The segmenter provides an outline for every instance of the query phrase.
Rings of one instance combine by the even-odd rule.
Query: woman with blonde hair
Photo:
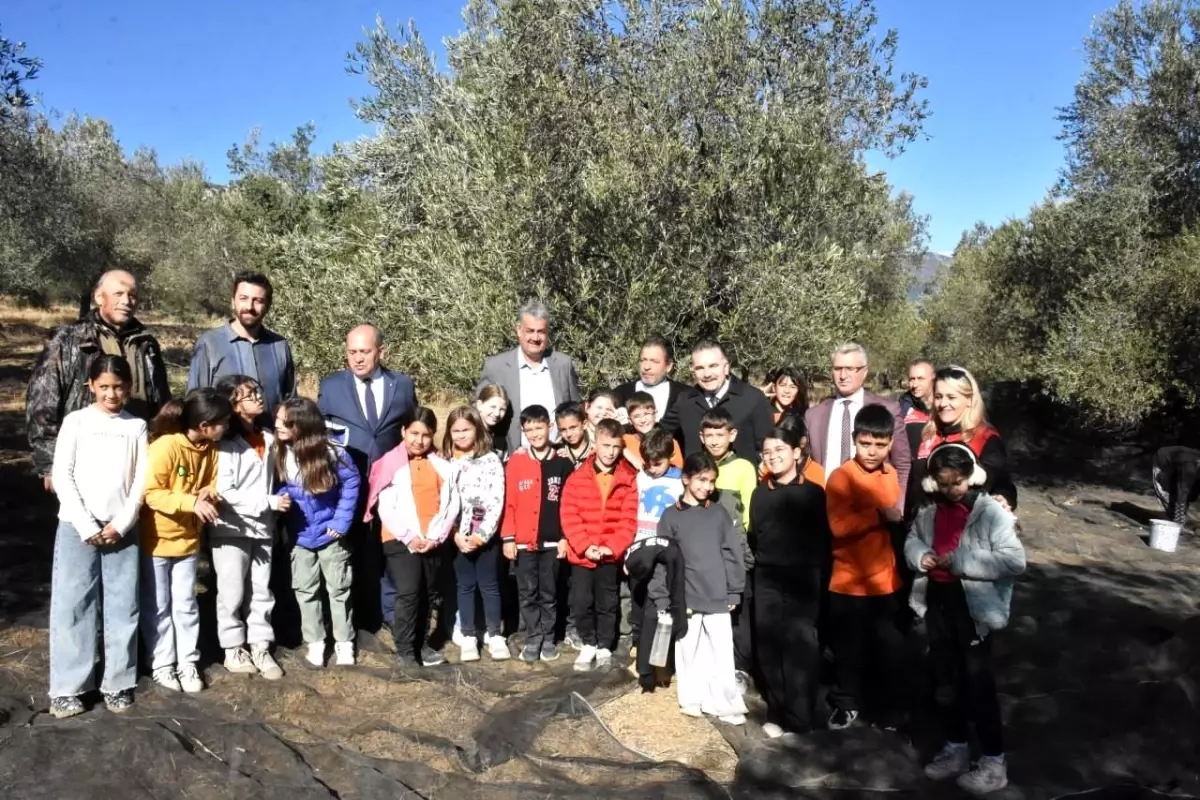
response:
[[[931,418],[925,427],[911,472],[905,509],[910,520],[929,499],[922,489],[922,481],[926,476],[929,456],[937,446],[945,442],[959,442],[968,446],[974,454],[986,476],[982,489],[997,500],[1008,511],[1016,510],[1017,492],[1010,473],[1006,449],[998,431],[988,422],[985,404],[978,382],[968,370],[954,365],[938,369],[935,375]]]

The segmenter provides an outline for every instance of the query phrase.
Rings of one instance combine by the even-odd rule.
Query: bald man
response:
[[[383,334],[377,326],[364,324],[351,329],[346,338],[346,369],[325,378],[320,383],[318,404],[335,437],[342,441],[365,481],[373,463],[400,443],[403,425],[411,416],[417,405],[414,381],[406,375],[386,369],[381,363],[386,354]],[[380,583],[384,566],[379,536],[373,536],[366,525],[360,523],[352,533],[352,550],[354,554],[354,622],[360,630],[376,631],[382,626],[384,610],[381,606]],[[357,518],[362,519],[368,492],[364,491],[359,493],[361,505]]]
[[[87,384],[86,372],[92,356],[103,354],[123,355],[130,364],[133,379],[126,410],[148,421],[170,397],[170,389],[159,343],[134,316],[138,302],[137,279],[127,271],[115,270],[102,274],[94,289],[93,300],[95,307],[76,321],[58,329],[46,344],[30,379],[27,397],[27,433],[36,469],[48,492],[53,490],[50,478],[55,443],[61,423],[67,414],[87,406],[92,400]]]

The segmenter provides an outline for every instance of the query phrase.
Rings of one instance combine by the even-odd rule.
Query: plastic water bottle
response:
[[[667,666],[670,651],[672,644],[672,635],[673,621],[669,612],[663,611],[658,613],[657,622],[648,660],[651,665],[661,667]]]

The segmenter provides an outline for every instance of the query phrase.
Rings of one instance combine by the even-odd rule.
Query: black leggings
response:
[[[967,743],[969,722],[974,722],[983,756],[999,756],[1004,754],[1002,726],[990,649],[991,638],[979,636],[969,612],[961,582],[942,583],[930,580],[928,584],[926,623],[937,703],[942,710],[947,741],[958,743]]]

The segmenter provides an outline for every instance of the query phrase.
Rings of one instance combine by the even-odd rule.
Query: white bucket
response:
[[[1150,524],[1150,533],[1149,546],[1154,549],[1167,552],[1175,552],[1182,527],[1179,523],[1160,519],[1151,519]]]

